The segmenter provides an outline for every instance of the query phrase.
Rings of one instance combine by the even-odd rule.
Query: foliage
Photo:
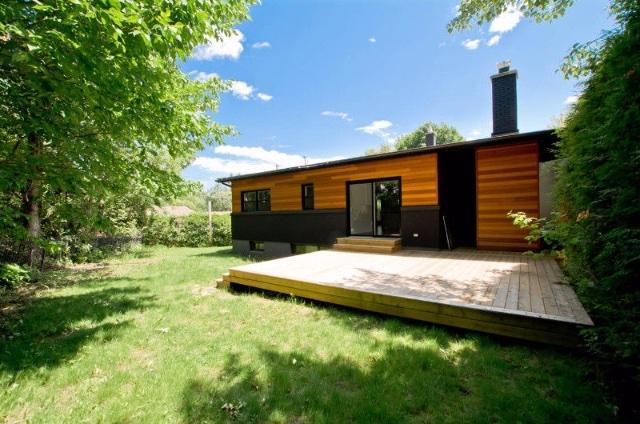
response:
[[[593,381],[589,362],[582,356],[552,348],[507,341],[498,338],[335,307],[257,293],[243,294],[214,289],[212,282],[232,267],[246,263],[248,259],[232,254],[228,248],[146,248],[110,262],[95,271],[85,268],[47,274],[47,289],[5,311],[12,312],[0,326],[0,386],[0,416],[9,421],[44,422],[125,422],[134,419],[138,422],[224,423],[237,416],[237,422],[309,422],[332,423],[422,422],[608,422],[614,418],[604,402],[602,388]]]
[[[194,153],[208,144],[220,141],[233,130],[214,123],[206,112],[217,109],[219,94],[227,85],[217,77],[204,82],[192,80],[179,69],[179,62],[187,58],[196,45],[231,32],[233,25],[247,17],[251,0],[184,0],[179,2],[131,0],[125,2],[117,0],[52,0],[46,2],[7,0],[0,3],[0,191],[11,206],[0,211],[1,230],[35,243],[41,237],[40,218],[51,197],[65,197],[82,206],[85,199],[96,205],[103,197],[123,196],[132,191],[132,185],[139,186],[151,199],[174,197],[185,190],[180,171],[191,159]],[[58,204],[57,219],[73,221],[79,217]],[[21,233],[15,229],[19,224],[27,230]]]
[[[561,249],[558,239],[556,228],[552,220],[543,217],[541,218],[529,216],[524,212],[518,212],[508,211],[507,216],[512,219],[515,226],[523,230],[527,230],[527,235],[523,238],[530,244],[542,241],[550,252],[555,253]]]
[[[19,265],[14,263],[7,264],[0,264],[0,288],[9,289],[15,289],[23,283],[29,280],[30,276],[30,272],[26,269]]]
[[[433,131],[436,135],[436,143],[439,145],[457,142],[464,141],[464,137],[452,126],[445,123],[426,122],[411,133],[400,136],[395,143],[397,150],[403,150],[425,146],[425,140],[427,133]]]
[[[560,164],[556,192],[558,217],[555,222],[568,259],[568,272],[578,284],[580,295],[597,325],[587,332],[589,347],[608,363],[624,368],[621,374],[636,378],[635,385],[640,382],[640,262],[640,111],[640,5],[636,2],[628,2],[628,6],[618,18],[622,28],[605,41],[599,53],[600,59],[591,63],[584,91],[575,108],[567,118],[565,128],[560,131]]]
[[[517,8],[526,17],[532,18],[537,22],[550,21],[562,16],[566,11],[574,2],[574,0],[519,0],[515,2],[512,0],[460,0],[456,15],[452,21],[448,24],[448,31],[451,32],[464,30],[490,22],[502,13],[512,8]]]
[[[143,243],[147,245],[156,245],[190,247],[219,246],[226,246],[231,245],[231,224],[229,215],[213,215],[212,224],[212,235],[209,234],[208,219],[207,215],[201,214],[193,214],[183,217],[174,217],[158,215],[152,216],[147,225],[142,229]]]
[[[210,190],[206,192],[206,199],[212,202],[212,211],[231,211],[232,207],[231,202],[231,190],[221,184],[217,184],[212,186]]]
[[[380,145],[381,146],[370,148],[365,150],[365,155],[372,155],[386,153],[392,152],[396,150],[394,145],[385,142]]]
[[[377,148],[369,149],[365,152],[366,155],[390,152],[390,151],[411,149],[425,146],[425,141],[427,133],[432,132],[436,133],[436,144],[440,145],[464,141],[464,137],[452,126],[445,123],[436,123],[428,121],[410,133],[402,135],[395,140],[393,146],[386,143]]]
[[[89,196],[74,196],[62,193],[56,194],[48,191],[43,194],[43,204],[47,206],[42,209],[41,235],[37,242],[43,250],[46,260],[62,263],[70,261],[76,263],[97,260],[108,254],[127,249],[127,243],[119,243],[118,246],[104,245],[96,246],[96,240],[105,238],[134,239],[140,236],[140,228],[146,223],[146,210],[152,206],[152,200],[142,192],[133,192],[122,195],[106,195],[100,199]],[[14,233],[6,232],[0,239],[0,260],[9,261],[26,262],[24,255],[24,228],[19,225],[13,225]]]

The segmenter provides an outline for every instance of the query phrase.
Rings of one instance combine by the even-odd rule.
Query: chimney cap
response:
[[[497,65],[498,71],[499,73],[503,73],[509,71],[511,65],[511,61],[509,60],[503,60],[505,61],[498,62]]]

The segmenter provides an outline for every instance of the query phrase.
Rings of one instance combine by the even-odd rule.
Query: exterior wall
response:
[[[509,211],[524,212],[531,216],[539,217],[539,152],[538,143],[534,141],[495,147],[481,147],[476,149],[476,182],[477,204],[477,249],[506,250],[526,250],[540,248],[536,245],[529,245],[524,239],[526,232],[515,227],[506,215]]]
[[[241,212],[241,191],[258,189],[271,189],[271,208],[272,212],[283,211],[298,211],[302,210],[301,199],[301,184],[314,183],[314,195],[315,209],[346,209],[346,181],[352,181],[393,177],[401,177],[402,191],[402,206],[438,205],[437,180],[437,153],[422,154],[395,158],[383,159],[296,172],[238,180],[232,182],[232,212],[237,213]]]
[[[232,239],[237,240],[249,240],[283,242],[305,244],[303,243],[326,245],[335,243],[336,238],[346,236],[347,220],[346,210],[342,209],[299,211],[287,212],[266,212],[234,213],[231,218],[232,224]]]
[[[403,206],[401,209],[401,234],[403,246],[413,247],[440,248],[440,208],[435,204],[430,206]]]

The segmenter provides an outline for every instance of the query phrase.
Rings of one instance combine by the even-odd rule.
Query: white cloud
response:
[[[578,97],[580,96],[575,95],[571,95],[567,97],[564,102],[565,105],[571,105],[575,104],[578,100]]]
[[[224,159],[216,157],[206,157],[200,156],[195,159],[192,165],[197,167],[214,173],[218,173],[228,175],[235,175],[253,173],[276,169],[273,165],[268,163],[242,160]]]
[[[193,58],[197,60],[210,60],[216,58],[227,58],[238,59],[244,49],[243,47],[244,35],[239,30],[235,30],[228,36],[224,36],[220,39],[210,38],[207,43],[196,47],[192,55]]]
[[[487,46],[493,46],[499,43],[501,36],[496,34],[497,35],[492,36],[487,42]]]
[[[253,44],[252,43],[252,48],[257,49],[271,48],[271,44],[267,41],[260,41],[262,42],[257,42]]]
[[[478,48],[481,40],[479,39],[467,39],[463,41],[462,44],[466,49],[470,50],[474,50]]]
[[[394,139],[391,134],[391,133],[387,131],[393,124],[387,120],[376,120],[365,126],[356,128],[357,131],[363,132],[367,134],[376,136],[381,138],[390,143],[394,141]]]
[[[371,36],[368,40],[368,42],[373,43],[375,43],[377,41],[376,38],[372,37]]]
[[[233,80],[235,81],[231,81],[231,85],[228,90],[236,97],[242,100],[248,100],[252,95],[255,89],[254,87],[250,85],[243,81],[237,81]]]
[[[193,79],[202,82],[208,81],[210,79],[219,77],[217,73],[208,73],[200,71],[193,71],[189,73],[189,74]]]
[[[503,12],[499,15],[491,22],[489,30],[492,33],[503,33],[508,32],[514,29],[518,24],[523,16],[521,11],[513,6],[509,6],[507,10]]]
[[[257,97],[264,102],[267,102],[271,100],[274,97],[270,95],[265,93],[259,92],[258,94],[257,92]]]
[[[337,117],[345,121],[351,122],[352,120],[346,112],[340,112],[328,110],[325,111],[321,112],[322,117],[323,116],[332,117]]]
[[[229,159],[218,157],[208,157],[200,156],[195,159],[192,165],[206,170],[215,173],[228,175],[233,174],[235,175],[259,172],[290,167],[293,167],[341,159],[344,158],[339,156],[326,158],[320,157],[305,157],[301,155],[284,153],[276,150],[268,150],[261,147],[255,147],[223,145],[215,147],[215,154],[220,155],[234,156],[241,159]]]

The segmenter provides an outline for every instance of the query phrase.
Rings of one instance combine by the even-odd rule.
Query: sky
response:
[[[235,34],[220,41],[212,41],[197,47],[181,69],[193,78],[202,80],[215,76],[232,81],[230,89],[222,95],[220,109],[211,115],[216,122],[233,126],[238,134],[227,139],[224,145],[206,147],[183,172],[184,178],[202,182],[206,189],[219,177],[263,171],[362,155],[366,149],[391,142],[400,135],[412,131],[427,120],[454,125],[467,140],[489,137],[492,129],[490,75],[495,74],[498,61],[509,60],[518,73],[518,119],[521,133],[549,128],[554,118],[567,111],[580,93],[580,84],[574,80],[566,81],[558,69],[573,43],[592,40],[612,25],[605,0],[578,1],[563,17],[550,23],[536,23],[522,17],[518,10],[510,10],[493,21],[471,30],[449,34],[445,27],[455,14],[457,1],[327,0],[287,1],[266,0],[251,9],[251,20],[237,26]]]

